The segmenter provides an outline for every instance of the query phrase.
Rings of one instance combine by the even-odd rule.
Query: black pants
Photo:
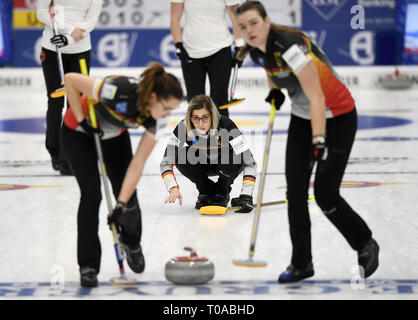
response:
[[[348,204],[340,195],[339,190],[357,129],[357,113],[354,109],[352,112],[327,120],[326,128],[328,152],[328,159],[321,165],[317,165],[314,186],[314,193],[317,204],[331,222],[342,234],[354,250],[358,250],[364,247],[371,237],[371,231],[363,220]],[[291,241],[293,246],[292,259],[291,263],[297,267],[302,268],[312,261],[311,248],[311,236],[310,229],[311,225],[307,202],[311,171],[309,164],[312,141],[311,125],[309,120],[305,120],[292,115],[289,128],[286,152],[286,170],[288,209]]]
[[[77,250],[78,264],[82,267],[88,266],[95,268],[98,272],[100,268],[101,248],[98,234],[99,218],[99,209],[102,198],[101,191],[101,184],[97,161],[97,155],[93,138],[83,133],[68,129],[64,124],[61,131],[61,139],[62,145],[67,155],[67,159],[73,169],[81,193],[77,219],[77,228],[78,232],[77,245]],[[102,141],[103,154],[108,176],[110,180],[115,198],[117,198],[120,191],[125,174],[132,157],[132,152],[129,134],[126,132],[115,138]],[[127,215],[122,217],[121,221],[122,233],[121,232],[122,239],[127,245],[140,243],[142,229],[141,218],[141,212],[135,191],[128,203],[128,208],[136,208]]]
[[[48,102],[48,106],[46,116],[46,135],[45,146],[51,156],[55,158],[62,156],[60,151],[60,129],[62,121],[62,113],[64,105],[64,97],[58,98],[51,98],[50,94],[60,87],[62,88],[56,52],[42,48],[41,60],[43,72],[47,90]],[[78,54],[62,54],[62,57],[64,73],[75,72],[80,73],[79,59],[85,58],[88,70],[90,69],[90,51],[86,51]]]
[[[195,184],[200,194],[212,195],[217,194],[228,196],[231,190],[231,186],[236,178],[244,169],[244,165],[240,164],[197,164],[193,165],[189,164],[176,164],[176,166],[181,173]],[[215,184],[208,176],[219,176],[218,180]]]
[[[208,75],[210,86],[210,96],[217,107],[224,105],[228,102],[228,88],[232,65],[232,56],[231,49],[229,46],[208,57],[197,59],[191,59],[191,61],[187,63],[182,63],[182,70],[187,92],[187,100],[190,101],[195,95],[205,94],[206,75]],[[220,114],[228,117],[229,115],[228,109],[219,110]]]

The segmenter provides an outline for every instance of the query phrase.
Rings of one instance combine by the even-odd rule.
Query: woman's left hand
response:
[[[86,30],[76,27],[71,34],[71,37],[75,40],[73,41],[77,42],[84,38],[84,34],[83,34],[85,31]]]
[[[179,204],[182,205],[183,198],[181,192],[180,192],[178,187],[174,187],[170,189],[170,194],[166,200],[165,199],[165,203],[175,203],[175,202],[178,198],[179,202]]]

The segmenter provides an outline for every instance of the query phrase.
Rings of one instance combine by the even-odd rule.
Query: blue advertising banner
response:
[[[351,30],[362,29],[372,30],[389,29],[395,27],[396,23],[396,11],[397,1],[393,0],[359,0],[355,1],[351,0],[304,0],[302,13],[303,21],[303,28],[342,28],[346,30],[353,29]],[[359,20],[364,17],[364,26]]]
[[[12,0],[1,0],[0,3],[0,64],[10,63],[12,59],[12,45],[11,41],[12,15]]]
[[[415,23],[417,14],[409,3],[418,3],[418,0],[295,0],[291,3],[287,0],[263,0],[264,5],[272,12],[272,20],[276,23],[286,22],[285,16],[296,17],[294,26],[299,28],[308,34],[317,45],[321,47],[334,65],[394,65],[407,61],[413,64],[418,41],[418,28]],[[169,27],[169,7],[165,5],[165,0],[156,0],[155,6],[151,6],[151,2],[144,2],[139,0],[125,1],[107,0],[105,4],[95,30],[91,33],[92,41],[92,67],[127,67],[144,66],[154,59],[170,67],[178,67],[180,64],[174,53],[174,47]],[[35,0],[15,1],[14,28],[12,33],[14,50],[12,65],[18,67],[39,67],[41,27],[29,22],[36,18],[35,9]],[[408,25],[407,40],[404,51],[404,27]],[[292,15],[282,8],[291,9]],[[409,17],[416,17],[407,19],[408,7],[410,11]],[[251,62],[247,60],[245,65],[250,66]],[[143,17],[140,21],[132,17]]]
[[[342,0],[304,0],[302,13],[303,21],[303,30],[310,35],[319,35],[315,42],[324,50],[334,65],[394,65],[400,51],[399,40],[402,36],[401,30],[397,30],[397,2],[393,0],[360,0],[356,1]]]
[[[405,29],[404,48],[402,58],[404,64],[410,64],[417,65],[418,63],[418,10],[418,0],[409,0],[406,5],[405,12]]]
[[[92,66],[99,67],[128,67],[145,66],[151,61],[158,61],[167,66],[174,67],[179,67],[180,63],[175,54],[174,47],[169,29],[144,29],[140,30],[126,29],[98,29],[91,33],[92,45]],[[12,38],[20,40],[14,42],[15,48],[15,53],[13,57],[13,65],[20,67],[33,67],[40,66],[41,41],[42,29],[37,29],[33,30],[27,29],[14,29]]]

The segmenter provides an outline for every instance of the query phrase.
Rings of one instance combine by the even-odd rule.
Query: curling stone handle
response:
[[[189,251],[190,251],[190,256],[192,257],[197,256],[197,254],[195,250],[193,248],[189,247],[184,247],[184,250]]]

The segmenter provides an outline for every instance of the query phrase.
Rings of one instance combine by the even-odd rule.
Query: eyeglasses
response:
[[[201,117],[195,116],[191,116],[191,120],[194,124],[198,124],[200,123],[200,119],[203,123],[208,123],[211,117],[210,115],[205,115]]]

